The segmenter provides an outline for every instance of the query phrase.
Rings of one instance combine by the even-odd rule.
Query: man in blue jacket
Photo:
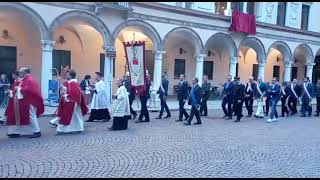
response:
[[[198,78],[194,78],[192,81],[192,83],[193,85],[191,90],[189,99],[188,104],[192,106],[191,109],[190,115],[188,119],[184,124],[186,125],[190,125],[194,115],[196,116],[197,122],[193,124],[201,124],[200,112],[199,111],[201,100],[201,88],[198,84]]]
[[[232,80],[232,76],[230,75],[228,75],[227,79],[227,83],[226,81],[223,86],[223,90],[222,92],[224,96],[222,102],[222,108],[224,112],[225,116],[223,117],[226,119],[232,119],[232,113],[233,95],[235,85],[234,82],[230,81]],[[225,106],[228,104],[228,108],[227,110]]]
[[[275,77],[273,77],[272,80],[270,87],[268,91],[268,92],[270,96],[270,103],[271,109],[270,118],[266,121],[270,123],[278,120],[278,115],[276,107],[277,107],[277,104],[280,98],[281,88],[277,81],[277,78]]]
[[[306,117],[306,112],[308,112],[308,117],[310,117],[312,113],[312,108],[311,104],[313,93],[313,87],[312,83],[310,83],[309,77],[305,77],[304,79],[304,83],[302,87],[301,102],[302,102],[301,111],[301,116],[299,117]]]

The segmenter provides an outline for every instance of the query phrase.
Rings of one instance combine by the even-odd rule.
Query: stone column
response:
[[[104,73],[103,71],[104,77],[104,82],[106,87],[107,95],[107,102],[109,103],[108,106],[110,106],[112,101],[112,90],[113,72],[113,58],[117,57],[116,56],[116,53],[113,47],[107,47],[109,46],[104,47],[105,51],[106,51],[105,56]]]
[[[227,7],[224,11],[224,14],[227,16],[231,16],[232,12],[231,6],[231,2],[227,2]]]
[[[47,40],[41,40],[42,48],[42,57],[41,76],[41,90],[43,97],[44,101],[48,99],[49,87],[48,88],[49,80],[53,79],[52,78],[52,54],[53,48],[55,41]]]
[[[162,69],[163,53],[164,55],[165,51],[157,51],[156,50],[155,55],[154,71],[153,80],[154,84],[157,89],[161,86],[160,85],[162,78]]]
[[[265,70],[265,62],[261,62],[263,63],[259,63],[258,66],[259,66],[258,73],[258,77],[261,77],[264,82]]]
[[[284,82],[290,82],[291,80],[291,76],[292,62],[288,61],[287,60],[284,64]]]
[[[203,71],[203,67],[204,57],[207,55],[203,54],[198,54],[200,55],[196,56],[196,69],[195,78],[196,76],[199,80],[198,84],[201,86],[202,86]]]
[[[236,65],[238,61],[236,57],[230,57],[229,66],[229,75],[233,76],[232,77],[232,80],[236,75]]]
[[[310,81],[311,82],[312,82],[313,68],[313,66],[316,64],[314,63],[309,62],[311,63],[306,63],[307,69],[306,76],[309,77]]]

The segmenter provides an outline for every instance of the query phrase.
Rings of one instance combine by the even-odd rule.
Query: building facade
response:
[[[56,68],[59,72],[61,66],[69,66],[77,71],[77,77],[80,81],[86,74],[92,75],[97,71],[103,71],[110,97],[116,88],[113,82],[128,71],[123,44],[121,43],[134,40],[146,42],[146,63],[147,69],[155,84],[159,87],[162,72],[166,72],[170,81],[169,94],[174,94],[174,88],[179,74],[186,73],[188,82],[195,76],[200,77],[207,74],[211,83],[218,84],[223,83],[228,74],[240,76],[243,81],[252,75],[256,78],[261,75],[268,82],[273,76],[278,77],[280,81],[289,81],[294,78],[301,80],[307,75],[315,81],[320,75],[320,24],[317,18],[320,11],[320,2],[314,2],[148,2],[45,2],[41,3],[21,2],[2,2],[0,6],[0,56],[0,73],[8,72],[24,66],[32,67],[32,73],[39,82],[44,96],[48,96],[48,80],[56,77],[51,68]],[[255,14],[257,23],[257,35],[247,35],[243,33],[230,32],[231,14],[233,9],[247,13]]]

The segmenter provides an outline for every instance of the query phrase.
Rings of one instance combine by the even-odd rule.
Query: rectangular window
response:
[[[277,19],[277,25],[284,26],[285,24],[286,8],[286,2],[278,2],[278,6]]]
[[[175,59],[174,70],[174,78],[177,79],[178,79],[181,74],[185,74],[185,59]]]
[[[252,75],[254,78],[254,80],[257,80],[258,76],[258,71],[259,67],[258,64],[253,64],[252,69]]]
[[[250,14],[255,14],[255,11],[254,13],[255,9],[255,2],[247,2],[247,13]]]
[[[278,81],[280,77],[280,66],[273,66],[273,77],[276,77],[277,79]]]
[[[231,9],[234,10],[241,12],[243,12],[243,2],[231,2]]]
[[[291,74],[291,82],[293,79],[297,79],[298,69],[297,67],[292,67]]]
[[[220,15],[224,15],[224,11],[227,7],[227,2],[215,2],[215,13]]]
[[[0,74],[5,74],[9,75],[10,73],[15,71],[17,67],[17,49],[16,47],[8,46],[0,46],[0,65],[1,63],[0,70]]]
[[[302,10],[301,25],[301,29],[304,30],[308,30],[309,13],[310,7],[311,6],[306,5],[302,5]]]
[[[100,53],[100,72],[104,74],[105,59],[105,54],[104,53]],[[113,77],[115,77],[115,58],[112,58],[113,62]]]
[[[203,66],[203,75],[207,75],[209,80],[212,80],[213,78],[213,61],[204,61]],[[202,77],[197,77],[200,78]]]
[[[61,74],[61,66],[65,68],[65,67],[69,66],[67,67],[71,68],[71,51],[61,50],[53,50],[52,58],[53,58],[52,64],[52,68],[57,69],[60,76]],[[57,75],[55,69],[53,72],[53,75]]]

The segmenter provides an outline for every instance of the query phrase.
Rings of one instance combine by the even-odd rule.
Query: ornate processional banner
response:
[[[134,88],[137,92],[138,93],[144,92],[146,87],[146,78],[145,57],[145,42],[141,42],[140,41],[136,42],[124,42],[125,53],[129,69],[129,70],[131,81],[132,88]]]

